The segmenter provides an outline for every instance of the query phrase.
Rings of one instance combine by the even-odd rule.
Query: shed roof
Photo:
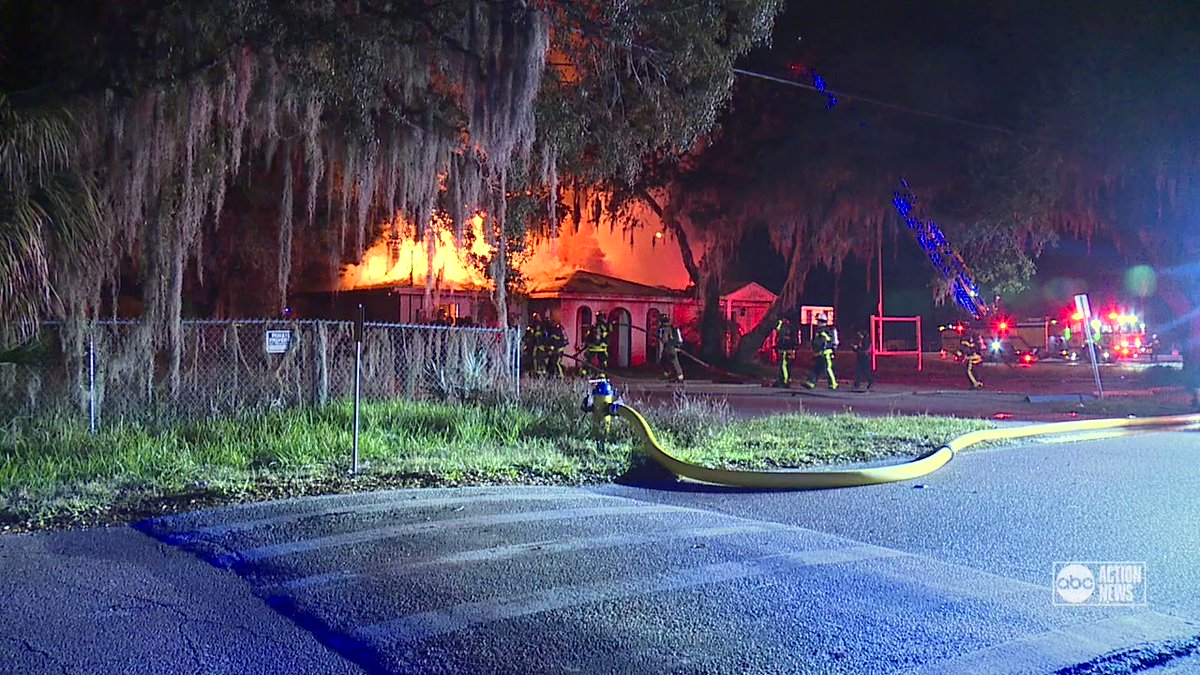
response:
[[[606,275],[584,270],[578,270],[567,275],[558,277],[547,282],[531,284],[529,290],[530,296],[536,298],[550,298],[566,296],[594,296],[598,295],[652,297],[657,298],[683,298],[688,296],[686,292],[657,286],[649,286]]]

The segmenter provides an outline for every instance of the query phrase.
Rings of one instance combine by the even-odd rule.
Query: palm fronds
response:
[[[16,109],[0,93],[0,344],[26,340],[37,332],[37,323],[58,310],[57,284],[95,266],[99,257],[93,254],[100,241],[100,212],[91,182],[75,171],[72,151],[77,135],[73,119],[63,110]]]

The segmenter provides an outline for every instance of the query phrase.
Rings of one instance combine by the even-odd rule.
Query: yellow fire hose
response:
[[[589,410],[597,422],[609,416],[617,416],[629,422],[641,440],[645,453],[677,476],[705,483],[728,486],[773,489],[808,489],[850,487],[896,482],[926,475],[942,467],[960,451],[972,445],[991,440],[1005,440],[1085,431],[1118,430],[1125,432],[1152,429],[1169,429],[1200,425],[1200,414],[1124,419],[1097,419],[1051,423],[1004,429],[993,429],[971,432],[958,437],[937,449],[918,458],[900,464],[851,470],[747,471],[708,468],[682,461],[670,455],[662,448],[645,418],[635,410],[619,402],[614,402],[612,388],[605,380],[596,384]]]

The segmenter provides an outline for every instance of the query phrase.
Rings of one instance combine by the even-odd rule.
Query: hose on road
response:
[[[851,487],[896,482],[924,476],[944,466],[960,451],[970,446],[987,441],[1004,440],[1078,432],[1112,430],[1122,433],[1151,429],[1169,429],[1200,425],[1200,414],[1124,419],[1081,420],[970,432],[954,439],[939,448],[920,457],[900,464],[849,470],[748,471],[709,468],[678,460],[662,448],[645,418],[635,410],[619,402],[608,402],[608,413],[628,421],[641,440],[645,451],[649,456],[677,476],[704,483],[726,486],[771,489],[811,489]]]

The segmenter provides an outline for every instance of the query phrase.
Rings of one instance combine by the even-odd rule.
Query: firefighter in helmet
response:
[[[974,331],[968,330],[963,333],[955,356],[966,363],[966,372],[971,389],[979,389],[985,385],[975,377],[974,367],[984,361],[980,344],[980,336]]]
[[[782,317],[776,322],[774,342],[779,364],[779,376],[774,385],[786,388],[790,386],[789,364],[796,358],[797,338],[797,331],[789,317]]]
[[[530,321],[523,331],[521,342],[526,362],[531,372],[536,372],[535,356],[536,352],[538,327],[541,321],[540,316],[536,311],[531,314]]]
[[[533,374],[537,376],[546,375],[547,341],[547,328],[544,321],[538,313],[534,312],[531,316],[531,320],[523,336],[523,343],[529,354]]]
[[[827,377],[829,389],[838,389],[838,384],[833,369],[833,360],[835,351],[838,345],[836,329],[829,323],[829,319],[824,313],[817,318],[817,326],[811,344],[814,356],[814,363],[811,378],[803,385],[809,389],[815,388],[821,377]]]
[[[657,331],[657,337],[662,350],[660,364],[663,368],[664,376],[669,380],[682,383],[684,376],[678,354],[683,345],[682,335],[680,329],[671,325],[670,317],[663,313],[659,318],[659,325]]]
[[[867,390],[872,388],[875,382],[875,374],[872,363],[873,357],[873,346],[867,331],[861,329],[856,332],[855,340],[852,346],[856,358],[855,377],[853,389],[861,392],[864,384]]]
[[[581,368],[581,373],[586,377],[589,373],[589,366],[594,365],[602,374],[608,371],[608,346],[610,327],[604,312],[597,312],[595,322],[591,327],[585,340],[584,359]]]
[[[545,336],[547,369],[550,375],[560,379],[564,377],[564,369],[561,361],[569,341],[560,322],[555,322],[553,326],[548,329]]]

